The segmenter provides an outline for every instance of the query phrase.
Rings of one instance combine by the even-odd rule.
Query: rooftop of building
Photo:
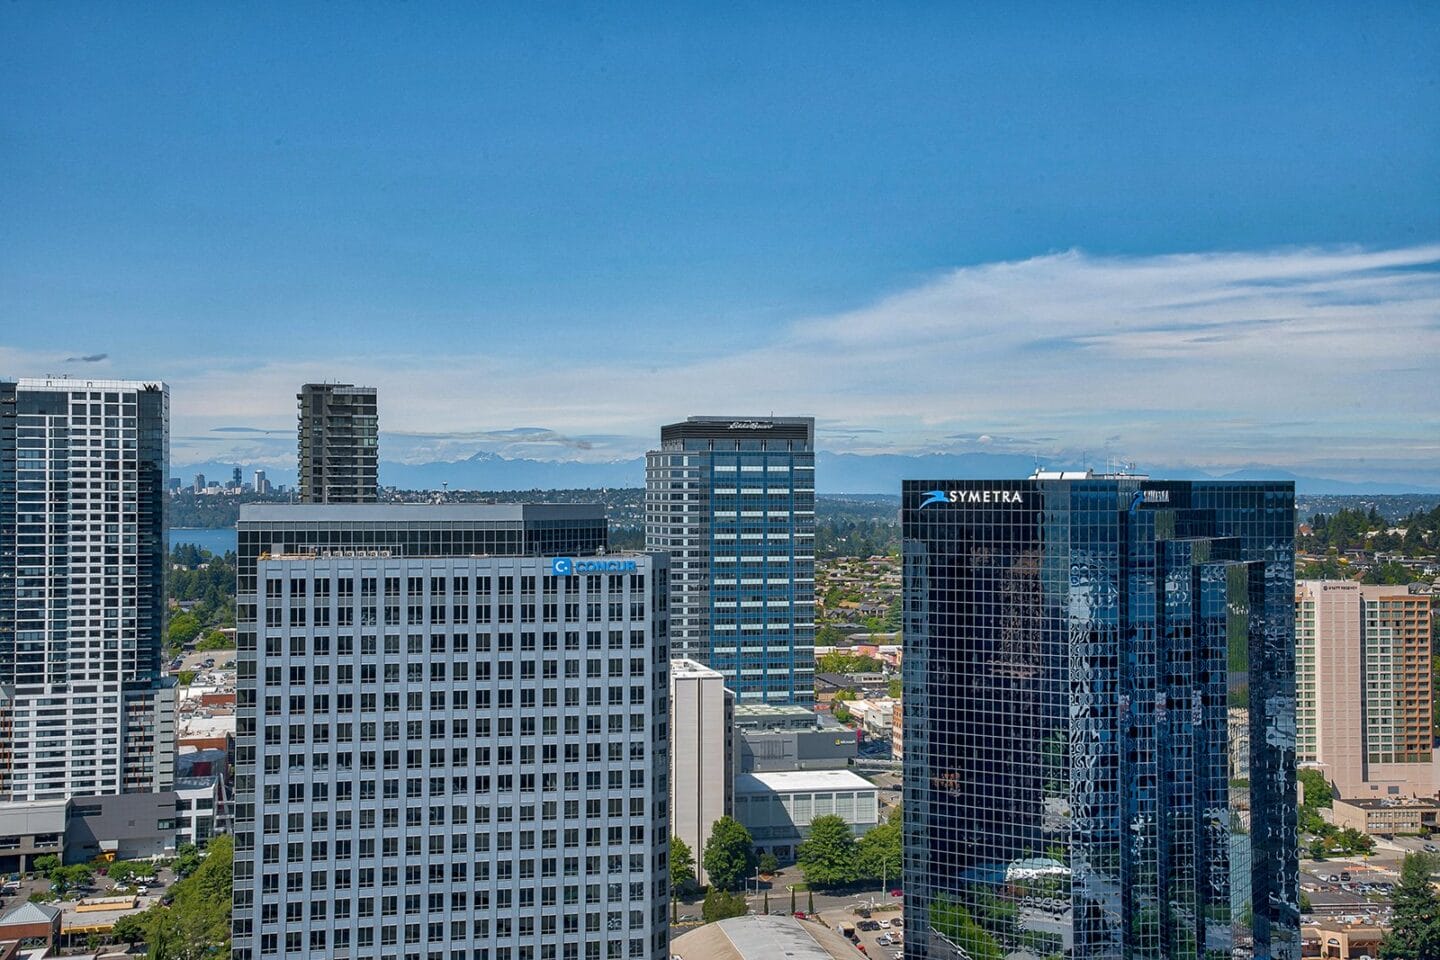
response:
[[[747,915],[707,924],[673,939],[670,945],[671,956],[684,960],[839,960],[849,960],[857,955],[854,945],[842,936],[817,923],[800,921],[792,917]]]
[[[1440,810],[1440,801],[1432,798],[1396,796],[1394,797],[1358,798],[1335,798],[1333,803],[1341,803],[1362,810],[1405,809],[1432,810]]]
[[[62,913],[61,908],[48,904],[38,903],[31,901],[25,901],[16,905],[0,916],[0,926],[40,923],[49,923],[58,915]]]
[[[678,679],[699,678],[704,679],[723,679],[723,674],[708,667],[694,660],[683,658],[674,658],[670,663],[672,679]]]
[[[243,504],[240,508],[239,524],[343,523],[348,524],[489,522],[498,523],[555,520],[605,520],[606,508],[602,502],[591,503],[515,503],[493,504],[453,503],[431,504],[401,503],[327,504]]]
[[[63,376],[48,376],[32,378],[19,378],[12,381],[19,387],[27,389],[46,389],[72,391],[105,389],[120,390],[163,390],[167,388],[163,381],[78,378]]]
[[[791,705],[756,703],[740,703],[735,706],[734,713],[735,719],[739,721],[748,718],[814,718],[814,712],[811,708],[800,705]]]
[[[213,791],[219,781],[219,777],[215,775],[205,776],[177,777],[174,782],[174,789],[176,793]]]
[[[869,781],[848,770],[803,770],[742,774],[735,777],[734,793],[788,793],[814,791],[877,790],[876,786]]]

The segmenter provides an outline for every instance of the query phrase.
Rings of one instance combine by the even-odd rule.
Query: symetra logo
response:
[[[598,573],[633,573],[638,571],[638,564],[636,560],[601,559],[591,560],[577,560],[570,558],[553,558],[551,570],[553,576],[569,576],[575,574]]]
[[[926,492],[926,499],[920,503],[918,509],[934,504],[1019,504],[1023,503],[1021,491],[1008,490],[933,490]]]

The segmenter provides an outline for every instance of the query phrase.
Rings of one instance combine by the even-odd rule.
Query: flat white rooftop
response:
[[[734,793],[780,793],[879,790],[873,783],[848,770],[815,770],[811,771],[787,771],[747,774],[735,777]]]
[[[699,678],[722,679],[724,675],[694,660],[682,658],[671,659],[671,676],[675,679]]]

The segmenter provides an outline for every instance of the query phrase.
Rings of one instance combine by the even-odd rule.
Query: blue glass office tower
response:
[[[700,661],[723,674],[741,702],[811,704],[814,696],[814,419],[807,417],[695,417],[662,427],[660,448],[647,454],[646,549],[671,553],[671,628],[673,655]]]
[[[1293,617],[1293,487],[1290,483],[1152,481],[1142,477],[1042,473],[1027,481],[908,481],[903,485],[906,958],[1072,957],[1092,960],[1259,957],[1298,958]],[[1248,754],[1248,779],[1233,774],[1231,746]]]

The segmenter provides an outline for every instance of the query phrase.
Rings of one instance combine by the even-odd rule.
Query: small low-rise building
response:
[[[228,807],[224,779],[215,775],[179,778],[175,783],[177,844],[190,843],[203,848],[214,835],[228,831]]]
[[[68,801],[61,799],[49,800],[23,801],[0,803],[0,873],[28,872],[37,857],[62,854],[67,815]]]
[[[832,814],[840,816],[851,826],[857,836],[862,835],[877,824],[879,819],[878,787],[847,769],[744,774],[735,778],[734,815],[750,832],[758,854],[772,853],[782,862],[793,862],[799,844],[806,837],[815,818]]]
[[[1326,960],[1358,960],[1363,957],[1371,958],[1380,956],[1380,945],[1386,932],[1384,927],[1371,924],[1353,924],[1330,920],[1324,920],[1302,926],[1302,957]]]
[[[1334,799],[1329,818],[1334,825],[1343,829],[1348,828],[1372,835],[1419,834],[1440,826],[1440,800],[1408,797],[1389,797],[1385,798],[1372,798]]]
[[[670,944],[670,955],[677,960],[771,960],[781,956],[792,960],[850,960],[858,955],[855,944],[820,924],[802,922],[792,917],[745,915],[706,924],[673,939]]]
[[[177,794],[172,790],[152,793],[78,797],[71,801],[70,815],[65,830],[65,863],[83,863],[102,856],[120,860],[141,859],[175,854],[177,826],[176,812]]]
[[[808,707],[755,704],[737,704],[734,710],[736,760],[733,766],[736,774],[802,770],[843,769],[858,755],[857,734],[827,716],[817,714]]]
[[[24,902],[17,905],[0,917],[0,940],[17,941],[22,947],[43,944],[49,948],[58,944],[61,932],[61,910],[53,905],[30,902]]]

